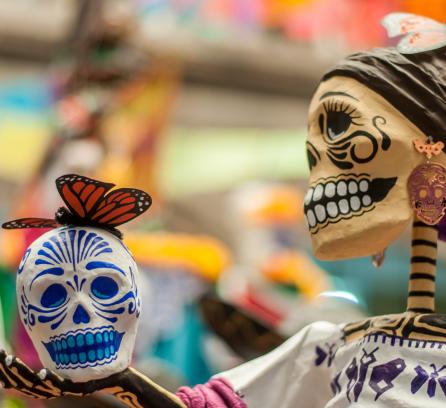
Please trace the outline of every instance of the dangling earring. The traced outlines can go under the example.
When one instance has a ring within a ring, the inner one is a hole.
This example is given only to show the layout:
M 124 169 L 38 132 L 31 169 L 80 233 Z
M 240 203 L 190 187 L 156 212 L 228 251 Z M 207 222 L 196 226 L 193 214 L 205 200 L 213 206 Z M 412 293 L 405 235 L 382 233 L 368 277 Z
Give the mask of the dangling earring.
M 388 248 L 386 248 L 381 251 L 373 255 L 372 254 L 371 260 L 372 258 L 372 265 L 377 269 L 379 269 L 383 264 L 384 263 L 386 250 Z
M 415 168 L 410 175 L 408 181 L 408 187 L 410 198 L 410 203 L 418 218 L 426 224 L 431 225 L 437 225 L 443 217 L 446 211 L 446 168 L 439 163 L 433 163 L 429 160 L 434 156 L 438 156 L 442 151 L 445 144 L 441 142 L 433 143 L 432 137 L 429 136 L 427 142 L 423 142 L 418 139 L 413 141 L 416 150 L 426 156 L 426 163 L 420 165 Z

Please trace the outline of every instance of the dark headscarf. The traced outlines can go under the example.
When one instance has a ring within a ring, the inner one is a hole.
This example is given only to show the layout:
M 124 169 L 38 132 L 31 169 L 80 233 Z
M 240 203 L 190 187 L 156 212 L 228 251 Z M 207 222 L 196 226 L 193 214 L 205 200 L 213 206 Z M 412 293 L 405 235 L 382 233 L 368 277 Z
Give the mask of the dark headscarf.
M 345 76 L 350 77 L 362 83 L 374 91 L 381 95 L 409 120 L 428 136 L 432 136 L 435 141 L 441 140 L 446 143 L 446 52 L 445 48 L 415 54 L 403 55 L 394 48 L 381 48 L 351 55 L 337 65 L 323 77 L 323 81 L 335 76 Z

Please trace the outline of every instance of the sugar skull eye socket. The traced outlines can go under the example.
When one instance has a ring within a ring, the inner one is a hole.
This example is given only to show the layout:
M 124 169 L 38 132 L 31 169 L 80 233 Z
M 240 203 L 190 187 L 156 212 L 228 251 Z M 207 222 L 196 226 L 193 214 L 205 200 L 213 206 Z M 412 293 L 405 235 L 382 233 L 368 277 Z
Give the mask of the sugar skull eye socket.
M 423 199 L 427 197 L 427 190 L 425 189 L 420 189 L 419 194 L 419 198 Z
M 95 278 L 91 284 L 91 291 L 95 297 L 103 300 L 112 298 L 118 293 L 119 289 L 118 284 L 110 277 L 101 276 Z
M 334 140 L 340 137 L 347 131 L 351 124 L 351 117 L 344 112 L 329 112 L 327 115 L 327 133 L 330 139 Z
M 354 121 L 361 116 L 356 113 L 356 109 L 349 106 L 343 103 L 333 102 L 328 102 L 323 104 L 326 115 L 326 126 L 324 126 L 324 116 L 322 112 L 319 117 L 319 126 L 322 133 L 326 132 L 326 136 L 331 140 L 335 140 L 345 134 L 352 124 L 360 125 Z
M 436 188 L 435 191 L 435 197 L 437 198 L 441 198 L 443 195 L 443 190 L 440 188 Z
M 41 305 L 46 308 L 55 308 L 60 306 L 66 301 L 67 297 L 67 292 L 65 288 L 60 284 L 52 284 L 44 291 L 41 297 Z

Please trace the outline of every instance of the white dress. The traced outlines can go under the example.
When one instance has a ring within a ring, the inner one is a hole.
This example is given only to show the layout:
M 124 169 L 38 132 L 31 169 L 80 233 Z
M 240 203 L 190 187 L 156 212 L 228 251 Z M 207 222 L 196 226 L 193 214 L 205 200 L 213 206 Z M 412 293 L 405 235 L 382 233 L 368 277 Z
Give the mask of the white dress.
M 249 408 L 340 408 L 351 407 L 434 408 L 446 406 L 446 343 L 431 341 L 410 340 L 381 334 L 368 335 L 360 340 L 347 343 L 342 339 L 342 326 L 324 322 L 319 322 L 309 325 L 272 352 L 264 356 L 216 376 L 227 380 Z

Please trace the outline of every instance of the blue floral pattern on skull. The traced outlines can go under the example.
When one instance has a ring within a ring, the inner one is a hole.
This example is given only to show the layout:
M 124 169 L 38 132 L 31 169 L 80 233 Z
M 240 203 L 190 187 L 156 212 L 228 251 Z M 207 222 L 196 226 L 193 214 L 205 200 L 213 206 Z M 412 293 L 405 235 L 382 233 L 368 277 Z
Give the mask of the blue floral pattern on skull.
M 62 376 L 77 381 L 85 381 L 103 377 L 124 370 L 130 364 L 141 307 L 140 295 L 138 291 L 138 273 L 135 261 L 121 240 L 103 230 L 85 227 L 62 227 L 48 232 L 32 243 L 26 252 L 19 266 L 17 277 L 17 294 L 21 318 L 45 367 L 52 369 Z

